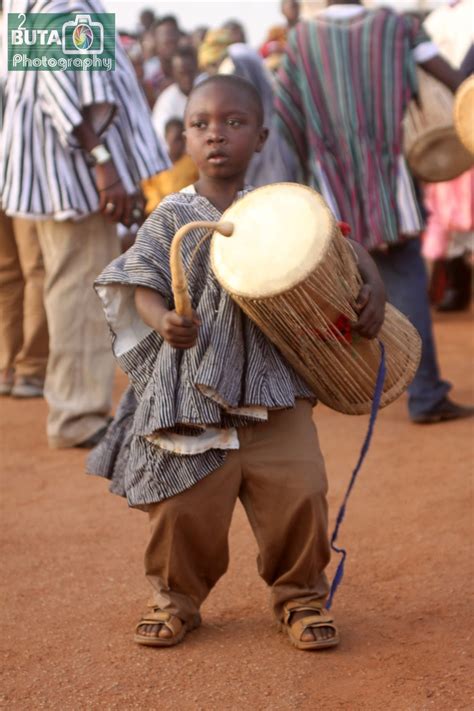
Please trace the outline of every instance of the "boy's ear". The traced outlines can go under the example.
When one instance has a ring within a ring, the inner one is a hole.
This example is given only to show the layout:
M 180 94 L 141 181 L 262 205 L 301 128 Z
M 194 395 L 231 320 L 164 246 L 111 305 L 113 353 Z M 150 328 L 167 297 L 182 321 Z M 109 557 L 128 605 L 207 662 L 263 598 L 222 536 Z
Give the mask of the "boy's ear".
M 259 134 L 256 149 L 255 147 L 255 152 L 261 152 L 269 134 L 269 129 L 265 127 L 262 126 L 259 130 Z

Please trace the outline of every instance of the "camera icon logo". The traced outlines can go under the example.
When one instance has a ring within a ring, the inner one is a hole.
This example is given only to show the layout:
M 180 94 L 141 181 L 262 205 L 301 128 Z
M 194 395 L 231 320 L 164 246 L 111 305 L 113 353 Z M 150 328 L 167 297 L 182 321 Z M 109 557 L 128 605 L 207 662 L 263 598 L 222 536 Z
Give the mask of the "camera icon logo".
M 78 14 L 75 20 L 64 22 L 62 30 L 62 45 L 64 54 L 102 54 L 104 46 L 104 30 L 102 22 L 92 21 L 90 15 L 82 15 Z

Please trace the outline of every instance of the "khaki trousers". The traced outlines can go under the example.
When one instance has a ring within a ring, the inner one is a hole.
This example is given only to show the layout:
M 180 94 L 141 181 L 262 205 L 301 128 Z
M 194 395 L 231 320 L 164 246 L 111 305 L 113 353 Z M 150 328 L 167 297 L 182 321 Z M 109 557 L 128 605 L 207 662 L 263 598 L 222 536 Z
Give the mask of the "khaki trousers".
M 269 412 L 269 422 L 239 429 L 240 449 L 229 452 L 223 465 L 187 491 L 148 508 L 152 535 L 145 553 L 146 574 L 154 590 L 149 604 L 170 612 L 187 622 L 198 621 L 200 605 L 229 566 L 228 533 L 236 500 L 240 497 L 258 544 L 258 572 L 270 587 L 275 616 L 281 620 L 284 602 L 291 600 L 324 600 L 329 592 L 325 571 L 330 555 L 327 533 L 327 482 L 323 460 L 309 402 L 300 399 L 294 409 Z
M 45 376 L 48 354 L 48 334 L 46 316 L 43 299 L 44 279 L 44 269 L 40 246 L 34 220 L 7 217 L 4 213 L 0 212 L 0 371 L 14 369 L 17 376 L 32 377 L 43 380 Z
M 101 215 L 93 215 L 78 222 L 71 221 L 57 222 L 52 220 L 38 221 L 37 227 L 45 265 L 45 301 L 50 337 L 50 351 L 45 384 L 45 395 L 49 408 L 47 431 L 49 444 L 53 447 L 71 447 L 87 439 L 107 423 L 107 417 L 110 411 L 114 369 L 110 337 L 99 300 L 93 289 L 94 280 L 106 265 L 119 254 L 119 244 L 115 227 Z

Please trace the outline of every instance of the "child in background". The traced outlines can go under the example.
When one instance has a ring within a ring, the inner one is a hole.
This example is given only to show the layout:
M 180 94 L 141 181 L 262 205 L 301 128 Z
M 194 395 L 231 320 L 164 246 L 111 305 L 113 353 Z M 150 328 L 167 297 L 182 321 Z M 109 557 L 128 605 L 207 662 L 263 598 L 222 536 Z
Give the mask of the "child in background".
M 200 171 L 196 184 L 163 200 L 141 229 L 135 245 L 106 269 L 95 283 L 114 337 L 114 352 L 122 368 L 128 373 L 137 403 L 129 436 L 117 429 L 121 441 L 129 441 L 120 483 L 130 505 L 147 511 L 152 532 L 145 556 L 146 574 L 154 590 L 151 601 L 136 630 L 135 641 L 143 645 L 174 646 L 201 623 L 200 606 L 228 566 L 228 532 L 237 497 L 242 501 L 259 546 L 258 571 L 271 588 L 274 614 L 298 649 L 320 649 L 336 645 L 340 639 L 332 615 L 323 607 L 329 590 L 325 572 L 329 559 L 325 468 L 312 418 L 315 395 L 283 356 L 219 285 L 210 267 L 209 241 L 195 249 L 203 234 L 198 231 L 183 242 L 182 251 L 194 312 L 192 320 L 179 316 L 174 309 L 169 262 L 170 244 L 177 229 L 193 220 L 219 220 L 222 212 L 245 193 L 244 180 L 250 159 L 263 147 L 268 131 L 263 125 L 263 108 L 259 94 L 252 85 L 239 77 L 218 75 L 199 84 L 190 95 L 185 117 L 187 149 Z M 375 337 L 383 321 L 385 296 L 380 277 L 370 256 L 354 242 L 364 286 L 359 297 L 359 319 L 356 327 L 363 336 Z
M 158 206 L 163 198 L 173 193 L 178 192 L 183 188 L 195 182 L 198 176 L 198 172 L 195 164 L 191 157 L 185 152 L 185 141 L 183 133 L 184 127 L 182 119 L 173 118 L 168 121 L 165 127 L 165 140 L 167 145 L 169 156 L 173 164 L 172 168 L 164 171 L 142 182 L 142 187 L 146 200 L 145 213 L 149 214 Z
M 193 47 L 179 47 L 172 58 L 172 73 L 173 83 L 161 93 L 153 109 L 152 116 L 152 120 L 156 133 L 163 139 L 165 139 L 165 131 L 166 125 L 170 119 L 175 118 L 183 119 L 187 100 L 196 80 L 198 72 L 197 54 Z

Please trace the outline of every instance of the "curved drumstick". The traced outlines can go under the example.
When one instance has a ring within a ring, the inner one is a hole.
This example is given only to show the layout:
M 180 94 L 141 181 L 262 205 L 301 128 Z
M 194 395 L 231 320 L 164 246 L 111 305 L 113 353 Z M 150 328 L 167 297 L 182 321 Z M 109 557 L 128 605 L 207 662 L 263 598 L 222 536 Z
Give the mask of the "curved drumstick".
M 192 307 L 188 292 L 188 286 L 180 251 L 181 241 L 188 232 L 195 229 L 201 229 L 214 230 L 225 236 L 230 237 L 234 229 L 234 225 L 229 222 L 194 221 L 183 226 L 176 233 L 172 241 L 170 251 L 170 263 L 172 286 L 176 312 L 181 316 L 192 319 Z

